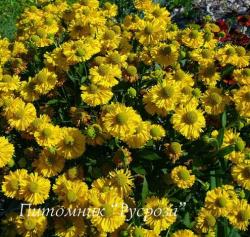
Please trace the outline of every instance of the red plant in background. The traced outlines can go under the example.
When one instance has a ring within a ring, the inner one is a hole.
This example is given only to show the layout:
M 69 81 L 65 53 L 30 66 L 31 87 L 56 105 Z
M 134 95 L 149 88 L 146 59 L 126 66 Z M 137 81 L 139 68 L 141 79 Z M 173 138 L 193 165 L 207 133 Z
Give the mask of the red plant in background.
M 218 37 L 221 42 L 227 42 L 229 41 L 235 44 L 241 45 L 242 46 L 246 46 L 250 44 L 250 38 L 245 34 L 241 32 L 240 26 L 244 26 L 249 27 L 250 25 L 250 16 L 238 16 L 237 19 L 238 26 L 234 27 L 235 28 L 230 28 L 226 20 L 225 19 L 221 19 L 217 20 L 216 24 L 220 27 L 220 32 L 218 33 Z
M 250 27 L 250 15 L 246 15 L 248 16 L 238 16 L 237 19 L 238 23 L 243 26 Z

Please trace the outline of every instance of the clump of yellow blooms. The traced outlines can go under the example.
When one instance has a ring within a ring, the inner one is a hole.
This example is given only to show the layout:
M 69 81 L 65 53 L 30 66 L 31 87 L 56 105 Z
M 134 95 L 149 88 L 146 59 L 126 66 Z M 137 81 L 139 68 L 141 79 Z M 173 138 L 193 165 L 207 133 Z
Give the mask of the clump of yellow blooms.
M 0 37 L 0 80 L 1 134 L 0 138 L 1 200 L 4 204 L 3 230 L 11 236 L 37 237 L 44 236 L 74 237 L 93 236 L 149 237 L 166 236 L 177 237 L 216 236 L 221 237 L 218 226 L 223 218 L 228 221 L 228 225 L 242 232 L 247 230 L 250 218 L 250 205 L 247 200 L 250 189 L 250 151 L 249 147 L 250 105 L 250 52 L 244 47 L 227 43 L 219 43 L 217 26 L 211 22 L 206 22 L 204 27 L 189 25 L 182 29 L 172 22 L 169 11 L 164 7 L 150 0 L 133 0 L 134 12 L 121 18 L 117 4 L 95 0 L 80 0 L 71 5 L 64 0 L 38 0 L 37 5 L 26 9 L 17 23 L 17 33 L 14 41 Z M 65 215 L 50 217 L 40 208 L 52 208 L 58 213 L 63 209 L 74 213 L 77 209 L 81 215 Z M 20 203 L 31 204 L 20 216 L 12 210 L 20 210 Z M 227 83 L 229 79 L 235 81 L 232 85 Z

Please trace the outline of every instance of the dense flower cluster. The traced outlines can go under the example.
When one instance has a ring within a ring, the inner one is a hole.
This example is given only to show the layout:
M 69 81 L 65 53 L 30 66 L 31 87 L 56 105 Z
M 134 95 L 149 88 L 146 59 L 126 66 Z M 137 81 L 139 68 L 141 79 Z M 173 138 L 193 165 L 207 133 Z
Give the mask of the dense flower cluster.
M 101 3 L 97 0 L 81 0 L 71 6 L 62 0 L 55 1 L 39 0 L 38 5 L 26 9 L 17 24 L 18 30 L 15 41 L 0 38 L 0 89 L 1 123 L 0 152 L 1 186 L 4 214 L 2 229 L 8 237 L 16 234 L 27 237 L 49 236 L 70 237 L 93 236 L 113 236 L 148 237 L 167 236 L 176 237 L 215 236 L 222 237 L 230 236 L 221 231 L 226 226 L 232 237 L 247 230 L 250 218 L 250 205 L 247 201 L 250 195 L 250 151 L 249 147 L 250 91 L 250 52 L 242 46 L 220 41 L 221 34 L 218 26 L 208 20 L 201 26 L 193 24 L 181 29 L 171 21 L 170 14 L 165 8 L 149 0 L 134 0 L 133 12 L 121 19 L 117 5 L 109 2 Z M 38 207 L 58 207 L 100 209 L 103 215 L 48 217 Z M 27 203 L 36 208 L 32 216 L 27 209 L 21 217 L 18 212 L 22 203 Z M 127 221 L 129 210 L 124 207 L 131 208 L 142 208 L 143 212 Z M 179 203 L 187 203 L 179 208 Z M 174 207 L 178 209 L 175 215 Z

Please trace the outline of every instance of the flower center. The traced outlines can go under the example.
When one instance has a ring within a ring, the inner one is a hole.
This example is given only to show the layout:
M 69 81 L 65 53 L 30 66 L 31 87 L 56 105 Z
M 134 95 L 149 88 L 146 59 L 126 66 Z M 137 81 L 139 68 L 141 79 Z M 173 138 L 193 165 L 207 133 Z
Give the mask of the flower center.
M 64 140 L 64 144 L 68 146 L 73 146 L 74 144 L 74 138 L 71 136 L 69 135 L 65 137 Z
M 161 16 L 162 14 L 161 9 L 157 9 L 153 11 L 152 15 L 156 17 L 156 18 Z
M 134 230 L 133 237 L 144 237 L 144 234 L 142 229 L 138 228 L 137 228 Z
M 214 216 L 210 215 L 205 217 L 205 221 L 207 225 L 207 226 L 212 227 L 216 224 L 216 218 L 215 220 Z
M 26 219 L 24 221 L 24 226 L 26 230 L 31 230 L 35 229 L 36 225 L 36 221 L 30 218 Z
M 32 182 L 29 184 L 29 188 L 30 192 L 35 193 L 37 193 L 39 189 L 39 186 L 36 182 Z
M 208 49 L 204 49 L 202 52 L 202 57 L 206 58 L 210 58 L 212 54 L 211 53 Z
M 165 56 L 166 55 L 170 55 L 172 51 L 171 47 L 170 46 L 166 46 L 162 48 L 161 49 L 160 51 L 161 55 Z
M 210 66 L 206 68 L 204 72 L 204 74 L 206 77 L 210 77 L 214 76 L 214 75 L 216 72 L 216 70 L 214 66 Z
M 105 32 L 104 37 L 106 40 L 110 40 L 114 39 L 115 35 L 115 32 L 113 30 L 109 30 Z
M 151 127 L 150 133 L 152 137 L 157 137 L 161 135 L 161 131 L 159 127 L 153 127 L 152 129 Z
M 127 181 L 127 176 L 124 174 L 117 174 L 117 176 L 115 177 L 116 183 L 119 185 L 117 186 L 122 186 L 126 185 Z
M 216 201 L 216 205 L 221 208 L 225 208 L 227 205 L 227 199 L 223 197 L 219 197 L 221 198 L 217 198 Z
M 244 56 L 246 53 L 246 51 L 244 47 L 239 46 L 239 47 L 236 48 L 236 53 L 237 51 L 238 56 Z
M 166 86 L 162 88 L 162 94 L 164 98 L 169 98 L 173 96 L 174 94 L 174 89 L 173 88 L 169 86 Z
M 187 124 L 192 125 L 198 120 L 198 116 L 196 112 L 194 111 L 190 111 L 185 114 L 185 118 L 184 119 Z
M 42 132 L 42 134 L 45 138 L 49 138 L 52 134 L 52 130 L 49 128 L 44 128 Z
M 99 88 L 95 85 L 93 84 L 92 83 L 89 87 L 90 92 L 92 93 L 96 93 L 98 89 Z
M 241 221 L 248 221 L 250 218 L 250 212 L 247 210 L 241 210 L 240 212 L 239 210 L 238 216 Z
M 180 143 L 176 142 L 172 142 L 170 145 L 170 150 L 171 152 L 176 154 L 181 152 L 181 147 Z
M 77 177 L 78 173 L 78 171 L 76 167 L 73 167 L 68 170 L 68 175 L 70 179 L 73 179 Z
M 197 39 L 199 35 L 199 32 L 196 30 L 192 30 L 189 35 L 191 39 Z
M 19 181 L 15 179 L 12 179 L 10 182 L 11 188 L 16 191 L 19 189 Z
M 231 56 L 235 54 L 236 52 L 234 48 L 228 48 L 226 51 L 226 55 Z
M 14 113 L 14 117 L 17 119 L 22 119 L 23 117 L 23 111 L 21 110 L 19 110 Z
M 178 72 L 177 70 L 174 76 L 174 79 L 177 81 L 181 81 L 185 76 L 185 74 L 182 70 L 178 70 Z
M 248 67 L 246 70 L 245 68 L 242 72 L 242 76 L 243 75 L 247 77 L 250 77 L 250 69 Z
M 67 196 L 68 201 L 71 202 L 75 202 L 77 199 L 77 194 L 76 193 L 72 191 L 68 191 Z
M 182 89 L 182 93 L 186 95 L 190 95 L 192 92 L 192 88 L 189 86 L 187 86 Z
M 245 95 L 245 99 L 249 102 L 250 102 L 250 92 L 247 92 Z
M 244 175 L 248 180 L 250 177 L 250 166 L 249 166 L 245 168 L 244 169 Z
M 126 70 L 129 75 L 131 76 L 135 76 L 137 74 L 137 70 L 136 67 L 132 66 L 128 66 Z
M 110 56 L 110 60 L 112 64 L 117 64 L 121 63 L 121 58 L 119 54 L 113 54 Z
M 212 105 L 216 105 L 221 103 L 222 99 L 222 97 L 217 93 L 211 93 L 210 98 L 210 102 Z
M 152 34 L 154 30 L 153 26 L 148 25 L 148 27 L 147 25 L 144 29 L 144 33 L 147 35 L 151 35 Z
M 85 50 L 83 49 L 77 49 L 76 51 L 76 55 L 80 57 L 84 56 L 85 54 Z
M 104 212 L 104 216 L 107 217 L 111 217 L 113 214 L 113 207 L 112 206 L 108 204 L 104 204 L 103 206 Z
M 117 123 L 121 125 L 123 125 L 127 122 L 129 118 L 126 112 L 122 112 L 118 114 L 117 113 L 116 119 Z
M 6 82 L 11 82 L 12 81 L 12 77 L 9 75 L 5 75 L 2 77 L 2 81 L 8 83 Z
M 187 170 L 181 170 L 180 172 L 179 170 L 178 176 L 179 178 L 185 181 L 187 181 L 190 177 L 189 171 Z
M 107 65 L 100 65 L 98 69 L 98 73 L 102 76 L 106 76 L 108 74 L 109 68 Z

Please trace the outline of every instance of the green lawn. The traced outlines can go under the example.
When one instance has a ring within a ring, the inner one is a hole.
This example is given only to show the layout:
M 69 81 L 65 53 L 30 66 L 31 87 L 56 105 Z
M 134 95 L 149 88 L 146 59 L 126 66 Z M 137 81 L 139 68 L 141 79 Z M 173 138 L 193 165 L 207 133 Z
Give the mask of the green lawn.
M 0 11 L 0 33 L 1 37 L 7 37 L 11 39 L 14 37 L 15 29 L 16 29 L 15 25 L 17 19 L 23 11 L 25 7 L 26 7 L 30 5 L 35 4 L 36 0 L 1 0 Z
M 0 36 L 2 37 L 6 37 L 12 39 L 13 39 L 16 29 L 15 25 L 18 18 L 23 11 L 27 6 L 34 5 L 36 2 L 36 0 L 1 0 L 0 9 Z M 70 4 L 76 0 L 69 0 Z

